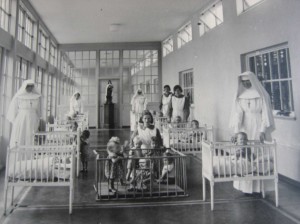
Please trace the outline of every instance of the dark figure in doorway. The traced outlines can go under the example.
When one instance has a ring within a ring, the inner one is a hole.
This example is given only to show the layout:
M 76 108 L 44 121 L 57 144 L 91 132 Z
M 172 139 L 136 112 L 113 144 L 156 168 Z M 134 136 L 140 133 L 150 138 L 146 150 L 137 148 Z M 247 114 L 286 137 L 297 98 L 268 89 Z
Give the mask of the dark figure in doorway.
M 109 80 L 107 85 L 106 88 L 106 103 L 104 104 L 112 104 L 112 98 L 113 86 L 111 80 Z

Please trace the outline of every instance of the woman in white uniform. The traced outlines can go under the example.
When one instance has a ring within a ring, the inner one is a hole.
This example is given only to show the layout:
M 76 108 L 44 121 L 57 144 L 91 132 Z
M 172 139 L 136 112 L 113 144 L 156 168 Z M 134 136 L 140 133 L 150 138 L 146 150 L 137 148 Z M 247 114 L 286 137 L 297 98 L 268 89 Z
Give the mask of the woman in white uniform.
M 147 99 L 144 95 L 141 89 L 137 89 L 137 90 L 133 97 L 132 96 L 131 104 L 132 108 L 131 113 L 132 113 L 131 120 L 131 131 L 135 130 L 137 124 L 140 118 L 143 111 L 147 109 L 148 100 Z
M 189 97 L 184 96 L 182 93 L 183 91 L 180 85 L 177 85 L 173 87 L 174 93 L 170 101 L 169 108 L 169 117 L 172 122 L 176 117 L 178 117 L 179 116 L 183 122 L 187 122 L 190 112 L 190 102 Z
M 141 119 L 143 125 L 142 126 L 138 126 L 136 130 L 133 133 L 131 137 L 131 143 L 133 146 L 133 141 L 134 137 L 138 135 L 141 140 L 144 147 L 148 149 L 151 148 L 151 137 L 156 137 L 157 141 L 157 144 L 159 147 L 163 145 L 163 144 L 160 132 L 153 124 L 154 120 L 153 121 L 153 117 L 149 110 L 144 110 L 142 114 Z
M 36 90 L 34 80 L 27 80 L 23 82 L 21 87 L 15 95 L 10 103 L 9 108 L 7 114 L 7 118 L 12 124 L 12 129 L 10 141 L 10 148 L 14 147 L 16 144 L 21 145 L 33 145 L 33 133 L 37 131 L 39 126 L 40 116 L 40 97 L 41 97 L 40 93 Z
M 164 117 L 168 116 L 169 112 L 170 100 L 171 102 L 172 94 L 171 89 L 169 85 L 165 85 L 164 88 L 164 92 L 162 96 L 161 101 L 159 108 L 161 112 Z
M 238 76 L 238 88 L 234 98 L 231 115 L 230 122 L 230 127 L 235 134 L 239 132 L 245 132 L 247 135 L 249 140 L 260 140 L 263 144 L 264 140 L 271 140 L 271 133 L 275 128 L 273 115 L 271 103 L 269 95 L 259 81 L 254 73 L 250 72 L 244 72 Z M 234 187 L 246 193 L 261 192 L 261 181 L 241 181 L 234 183 Z M 265 190 L 268 190 L 268 186 L 269 185 L 265 184 Z
M 70 99 L 70 107 L 69 116 L 72 118 L 76 117 L 76 115 L 84 113 L 83 112 L 83 106 L 81 100 L 81 96 L 79 92 L 78 91 L 74 93 Z

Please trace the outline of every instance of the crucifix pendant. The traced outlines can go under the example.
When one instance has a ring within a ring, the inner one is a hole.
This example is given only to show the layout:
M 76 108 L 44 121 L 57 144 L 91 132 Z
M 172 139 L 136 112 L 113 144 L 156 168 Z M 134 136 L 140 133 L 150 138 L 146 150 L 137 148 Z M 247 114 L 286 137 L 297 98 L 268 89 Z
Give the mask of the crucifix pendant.
M 248 100 L 248 108 L 250 108 L 250 100 Z
M 30 99 L 30 104 L 32 108 L 32 101 Z

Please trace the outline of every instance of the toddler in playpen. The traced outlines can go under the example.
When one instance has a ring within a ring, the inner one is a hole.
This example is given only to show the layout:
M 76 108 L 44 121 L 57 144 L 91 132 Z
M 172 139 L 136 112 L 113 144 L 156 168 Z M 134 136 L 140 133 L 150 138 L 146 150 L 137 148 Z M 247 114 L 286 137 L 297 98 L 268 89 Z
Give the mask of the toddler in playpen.
M 135 189 L 138 191 L 145 191 L 149 190 L 150 187 L 151 189 L 153 182 L 153 171 L 152 173 L 153 168 L 153 164 L 151 160 L 146 158 L 143 158 L 139 159 L 139 165 L 136 171 L 136 175 L 134 179 L 134 181 Z
M 107 144 L 107 151 L 108 155 L 107 159 L 105 163 L 105 175 L 109 181 L 109 191 L 115 193 L 117 191 L 114 186 L 115 180 L 117 179 L 119 180 L 121 185 L 123 186 L 124 184 L 124 175 L 123 160 L 124 156 L 123 149 L 120 144 L 120 139 L 117 137 L 112 137 Z
M 174 184 L 175 183 L 174 172 L 174 158 L 170 157 L 172 156 L 172 152 L 171 154 L 168 150 L 163 154 L 163 166 L 161 176 L 156 181 L 156 182 L 166 184 L 166 183 L 170 184 Z
M 136 157 L 140 157 L 142 156 L 141 152 L 141 148 L 142 142 L 139 136 L 135 136 L 133 140 L 133 145 L 129 151 L 128 156 L 127 169 L 126 180 L 129 181 L 131 177 L 133 177 L 134 177 L 136 166 L 138 166 L 137 160 L 133 158 Z
M 88 141 L 90 134 L 91 133 L 87 130 L 84 130 L 81 135 L 80 138 L 80 156 L 82 164 L 83 170 L 82 168 L 81 172 L 87 172 L 89 156 L 90 152 L 89 151 L 89 145 Z

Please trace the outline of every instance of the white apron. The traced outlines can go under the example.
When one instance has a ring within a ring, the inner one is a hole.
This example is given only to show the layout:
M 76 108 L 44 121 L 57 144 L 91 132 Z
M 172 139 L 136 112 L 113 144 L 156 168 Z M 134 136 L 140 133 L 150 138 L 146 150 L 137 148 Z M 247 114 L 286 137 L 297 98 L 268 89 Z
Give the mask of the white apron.
M 172 109 L 173 107 L 172 115 L 172 119 L 173 119 L 178 116 L 180 116 L 183 121 L 184 119 L 184 111 L 185 97 L 180 98 L 174 97 L 172 97 Z
M 169 94 L 169 95 L 167 98 L 164 94 L 162 97 L 162 110 L 163 116 L 167 116 L 168 115 L 169 105 L 170 102 L 172 98 L 172 94 Z

